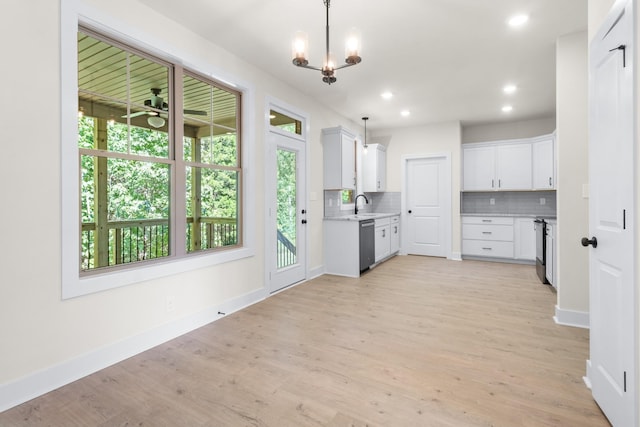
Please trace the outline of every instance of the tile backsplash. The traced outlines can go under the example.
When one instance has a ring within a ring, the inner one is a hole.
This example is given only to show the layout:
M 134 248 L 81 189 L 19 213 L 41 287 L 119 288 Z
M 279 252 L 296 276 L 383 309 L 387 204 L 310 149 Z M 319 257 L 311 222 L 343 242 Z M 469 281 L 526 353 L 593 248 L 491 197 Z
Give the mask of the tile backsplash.
M 461 192 L 461 213 L 514 214 L 525 214 L 547 216 L 556 216 L 556 191 L 516 191 L 512 192 L 504 191 L 499 192 Z
M 401 192 L 377 192 L 375 193 L 365 193 L 369 203 L 359 207 L 359 212 L 394 213 L 399 213 L 401 208 Z M 341 205 L 341 191 L 337 190 L 324 190 L 324 217 L 346 216 L 354 213 L 353 208 L 343 209 Z

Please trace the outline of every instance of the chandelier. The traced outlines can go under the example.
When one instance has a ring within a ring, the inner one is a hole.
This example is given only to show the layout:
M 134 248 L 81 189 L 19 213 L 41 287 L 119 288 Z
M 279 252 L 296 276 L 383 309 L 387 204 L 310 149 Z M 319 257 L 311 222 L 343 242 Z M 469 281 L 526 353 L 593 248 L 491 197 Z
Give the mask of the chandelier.
M 336 82 L 335 71 L 344 68 L 355 65 L 361 62 L 361 58 L 359 55 L 360 45 L 359 38 L 354 30 L 347 39 L 345 54 L 345 65 L 336 66 L 329 49 L 330 44 L 329 35 L 329 14 L 330 0 L 323 0 L 326 10 L 326 50 L 323 67 L 310 66 L 307 58 L 308 48 L 308 38 L 306 34 L 302 32 L 297 32 L 293 42 L 293 58 L 292 62 L 295 66 L 321 71 L 323 81 L 329 85 Z

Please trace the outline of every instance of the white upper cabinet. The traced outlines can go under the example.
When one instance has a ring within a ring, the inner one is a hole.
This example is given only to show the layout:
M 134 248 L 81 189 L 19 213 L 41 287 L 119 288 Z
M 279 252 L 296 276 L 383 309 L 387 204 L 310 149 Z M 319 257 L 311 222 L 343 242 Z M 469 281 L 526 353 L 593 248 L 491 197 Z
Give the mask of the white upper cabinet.
M 500 145 L 496 147 L 496 170 L 497 190 L 530 190 L 532 187 L 532 151 L 530 143 L 520 143 L 516 144 L 510 144 Z
M 463 174 L 463 187 L 465 191 L 493 190 L 495 183 L 495 147 L 470 147 L 463 150 L 464 161 Z
M 530 190 L 532 186 L 532 175 L 531 144 L 527 143 L 494 145 L 475 147 L 464 147 L 463 152 L 463 187 L 465 191 L 521 190 Z
M 341 127 L 327 128 L 322 130 L 323 153 L 324 189 L 337 190 L 343 189 L 352 190 L 356 190 L 356 168 L 355 159 L 356 141 L 355 137 L 352 133 Z
M 532 190 L 550 190 L 555 189 L 555 173 L 554 140 L 553 135 L 547 135 L 540 137 L 527 139 L 465 144 L 463 146 L 463 191 L 497 191 Z
M 555 189 L 555 183 L 554 140 L 552 137 L 548 137 L 532 143 L 533 157 L 533 188 L 536 190 L 542 190 Z
M 363 192 L 383 192 L 386 188 L 386 147 L 380 144 L 369 144 L 366 153 L 363 153 L 363 159 L 362 163 L 363 171 Z

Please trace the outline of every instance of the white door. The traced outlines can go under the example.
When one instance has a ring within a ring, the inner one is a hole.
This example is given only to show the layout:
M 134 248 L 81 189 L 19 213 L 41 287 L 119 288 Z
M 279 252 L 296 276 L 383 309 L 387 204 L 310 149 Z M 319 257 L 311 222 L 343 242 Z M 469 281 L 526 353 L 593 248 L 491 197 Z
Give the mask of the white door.
M 277 132 L 269 132 L 269 158 L 271 174 L 268 185 L 269 193 L 267 199 L 270 203 L 268 215 L 268 229 L 266 258 L 269 265 L 269 284 L 270 292 L 275 292 L 288 286 L 306 279 L 306 223 L 307 219 L 305 203 L 305 143 L 302 139 Z
M 617 12 L 609 16 L 607 22 L 594 39 L 590 53 L 590 127 L 589 166 L 590 192 L 589 215 L 590 239 L 597 239 L 597 245 L 590 246 L 590 358 L 588 377 L 591 383 L 593 396 L 613 426 L 638 426 L 634 407 L 637 403 L 635 384 L 635 354 L 634 286 L 633 203 L 634 179 L 633 122 L 634 112 L 633 101 L 632 20 L 631 0 L 625 4 L 617 4 Z
M 407 159 L 405 170 L 406 176 L 405 180 L 406 188 L 405 204 L 406 232 L 406 252 L 410 254 L 445 257 L 448 255 L 451 235 L 450 230 L 451 204 L 450 200 L 450 169 L 449 158 L 442 156 L 438 157 Z

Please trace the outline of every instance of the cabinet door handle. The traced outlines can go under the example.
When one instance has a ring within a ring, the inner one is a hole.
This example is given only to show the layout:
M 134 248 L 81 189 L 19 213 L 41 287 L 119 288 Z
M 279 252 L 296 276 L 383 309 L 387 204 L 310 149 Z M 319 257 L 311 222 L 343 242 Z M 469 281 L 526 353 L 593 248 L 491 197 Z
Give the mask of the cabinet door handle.
M 382 232 L 382 236 L 383 238 L 386 237 L 386 229 L 383 229 Z
M 482 247 L 483 250 L 492 250 L 492 248 L 488 247 Z
M 492 183 L 491 188 L 494 188 L 494 179 L 492 179 Z
M 549 177 L 549 187 L 552 187 L 552 177 Z
M 501 179 L 499 179 L 498 182 L 498 187 L 501 188 Z
M 398 232 L 398 227 L 396 226 L 394 226 L 394 234 L 397 234 Z
M 483 231 L 485 232 L 482 232 L 482 234 L 486 234 L 489 235 L 493 233 L 488 231 L 487 231 Z
M 482 222 L 486 222 L 489 223 L 493 221 L 489 219 L 488 219 L 483 219 Z

